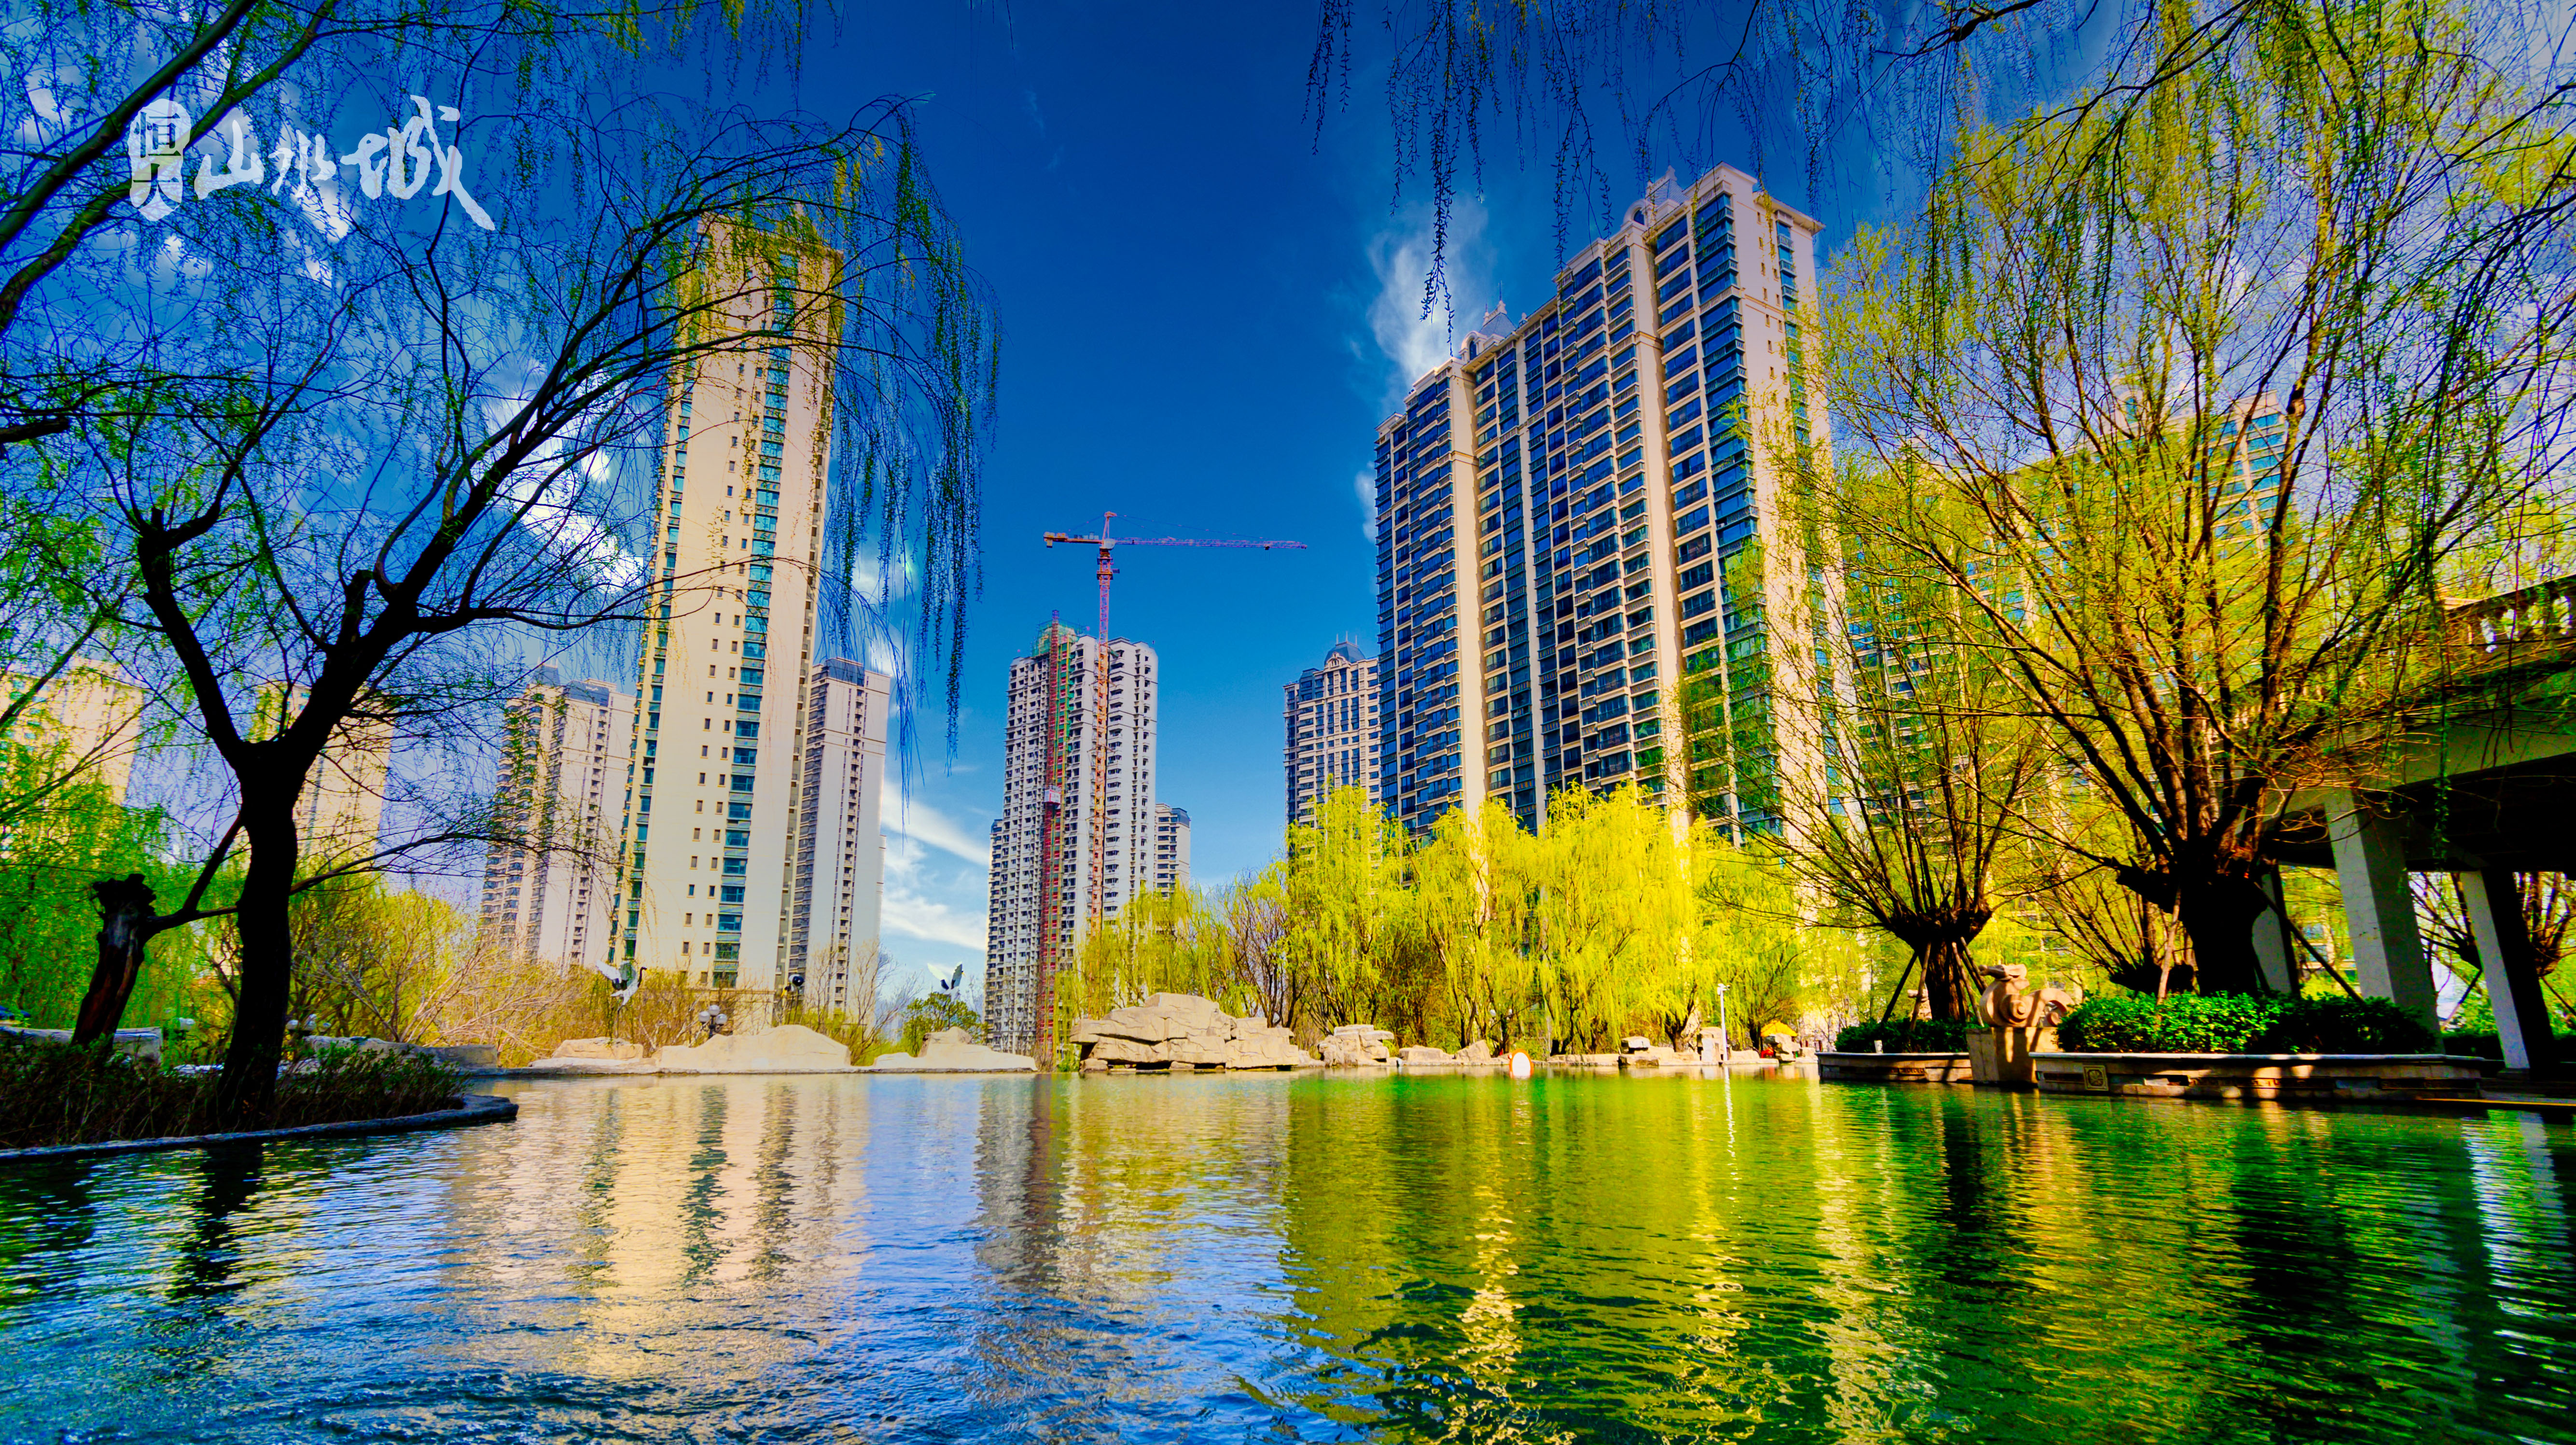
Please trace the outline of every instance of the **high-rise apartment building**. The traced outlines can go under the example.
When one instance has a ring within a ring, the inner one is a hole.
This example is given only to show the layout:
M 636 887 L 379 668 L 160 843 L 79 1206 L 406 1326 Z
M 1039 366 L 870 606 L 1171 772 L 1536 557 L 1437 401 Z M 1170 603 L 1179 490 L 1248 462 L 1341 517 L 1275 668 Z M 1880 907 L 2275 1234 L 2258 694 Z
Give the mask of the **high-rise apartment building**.
M 1304 671 L 1296 682 L 1286 685 L 1284 710 L 1287 817 L 1291 823 L 1311 823 L 1316 805 L 1339 786 L 1366 787 L 1372 804 L 1377 802 L 1380 725 L 1377 660 L 1362 656 L 1355 644 L 1335 643 L 1321 667 Z
M 820 338 L 835 321 L 803 302 L 830 290 L 842 257 L 793 225 L 770 231 L 722 224 L 701 234 L 705 302 L 739 332 L 775 328 L 777 342 L 705 355 L 672 380 L 654 505 L 653 600 L 639 658 L 627 798 L 619 958 L 643 969 L 677 970 L 696 986 L 785 989 L 797 923 L 797 872 L 808 827 L 806 758 L 830 446 L 833 357 L 798 338 Z M 813 821 L 817 843 L 865 830 L 866 823 L 833 814 Z M 838 890 L 813 897 L 832 904 L 831 928 L 804 920 L 808 951 L 838 925 Z M 833 796 L 873 817 L 873 800 L 837 788 Z
M 993 825 L 984 1010 L 988 1043 L 1006 1052 L 1052 1056 L 1057 1036 L 1052 975 L 1070 961 L 1092 911 L 1114 920 L 1129 897 L 1158 883 L 1155 750 L 1157 734 L 1157 658 L 1152 648 L 1125 638 L 1108 641 L 1105 709 L 1100 698 L 1102 643 L 1056 622 L 1045 628 L 1028 654 L 1012 660 L 1006 721 L 1003 812 Z
M 891 706 L 891 679 L 849 659 L 833 658 L 816 667 L 809 682 L 802 744 L 804 765 L 787 966 L 790 979 L 802 976 L 804 996 L 818 1006 L 853 1011 L 872 1006 L 877 990 L 884 853 L 880 815 Z
M 1585 246 L 1558 274 L 1555 295 L 1514 326 L 1496 316 L 1412 387 L 1403 410 L 1380 425 L 1375 453 L 1380 607 L 1380 799 L 1418 830 L 1446 809 L 1502 799 L 1528 827 L 1541 825 L 1547 793 L 1570 783 L 1601 789 L 1629 781 L 1659 797 L 1687 796 L 1737 828 L 1776 828 L 1769 783 L 1806 725 L 1773 700 L 1813 693 L 1794 684 L 1816 650 L 1795 621 L 1805 561 L 1780 526 L 1781 448 L 1826 446 L 1822 417 L 1810 417 L 1800 298 L 1813 295 L 1815 222 L 1766 195 L 1752 176 L 1723 165 L 1687 187 L 1659 181 L 1614 234 Z
M 49 755 L 49 767 L 103 785 L 115 802 L 123 803 L 141 741 L 144 692 L 123 679 L 114 664 L 79 658 L 39 689 L 39 696 L 18 713 L 12 740 L 25 747 Z M 31 676 L 0 669 L 10 703 L 16 703 L 37 680 Z
M 562 964 L 611 965 L 622 781 L 632 721 L 630 703 L 603 681 L 564 682 L 554 668 L 541 668 L 505 714 L 503 751 L 496 798 L 500 820 L 526 843 L 487 847 L 479 920 L 484 936 L 511 953 Z
M 1185 810 L 1166 804 L 1157 804 L 1155 811 L 1154 855 L 1152 879 L 1152 890 L 1164 893 L 1175 893 L 1190 887 L 1190 818 Z
M 307 871 L 372 855 L 380 848 L 393 739 L 391 726 L 376 718 L 354 714 L 343 717 L 306 779 L 295 809 L 300 866 Z M 254 730 L 265 735 L 281 727 L 289 709 L 300 709 L 306 696 L 300 685 L 269 683 L 256 696 Z

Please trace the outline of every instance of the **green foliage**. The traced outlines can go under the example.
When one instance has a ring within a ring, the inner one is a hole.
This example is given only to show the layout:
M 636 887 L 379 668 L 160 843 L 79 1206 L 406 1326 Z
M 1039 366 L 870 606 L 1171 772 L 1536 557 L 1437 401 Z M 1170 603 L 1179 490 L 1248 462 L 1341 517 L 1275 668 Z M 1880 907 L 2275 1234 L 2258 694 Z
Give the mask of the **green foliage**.
M 106 785 L 93 779 L 57 788 L 11 826 L 5 857 L 0 855 L 0 1001 L 37 1027 L 70 1027 L 96 962 L 99 917 L 88 885 L 100 879 L 141 873 L 165 901 L 183 897 L 195 874 L 166 862 L 167 821 L 158 810 L 130 808 L 115 801 Z M 211 1001 L 200 992 L 205 973 L 202 938 L 171 933 L 154 940 L 127 1012 L 128 1027 L 167 1023 L 176 1016 L 199 1016 Z M 21 782 L 24 754 L 14 747 L 0 791 Z
M 1882 1043 L 1886 1052 L 1928 1052 L 1955 1053 L 1964 1051 L 1966 1023 L 1961 1020 L 1927 1018 L 1916 1020 L 1893 1019 L 1883 1022 L 1862 1022 L 1845 1027 L 1837 1033 L 1834 1048 L 1842 1052 L 1873 1052 Z
M 23 1148 L 212 1133 L 214 1075 L 179 1072 L 121 1058 L 96 1049 L 43 1040 L 13 1039 L 0 1043 L 0 1148 Z M 327 1049 L 311 1062 L 286 1073 L 279 1081 L 272 1127 L 397 1117 L 454 1107 L 462 1077 L 444 1062 L 403 1051 Z
M 934 992 L 912 1000 L 904 1011 L 897 1051 L 915 1054 L 930 1034 L 950 1028 L 960 1028 L 980 1037 L 981 1020 L 975 1011 L 953 995 L 945 992 Z
M 1411 839 L 1354 787 L 1326 798 L 1312 823 L 1291 828 L 1283 867 L 1203 898 L 1144 899 L 1087 943 L 1070 994 L 1076 1011 L 1096 1012 L 1161 988 L 1200 994 L 1288 1025 L 1309 1041 L 1340 1023 L 1378 1023 L 1405 1038 L 1452 1048 L 1479 1037 L 1501 1048 L 1602 1050 L 1629 1033 L 1674 1039 L 1721 1016 L 1741 1043 L 1765 1024 L 1800 1020 L 1818 1004 L 1854 995 L 1863 951 L 1848 930 L 1805 927 L 1799 897 L 1775 853 L 1737 847 L 1708 823 L 1677 816 L 1631 788 L 1598 795 L 1573 787 L 1550 799 L 1548 828 L 1534 837 L 1500 804 L 1443 814 L 1427 838 Z
M 2058 1027 L 2061 1046 L 2080 1052 L 2155 1052 L 2246 1053 L 2273 1020 L 2272 1000 L 2246 995 L 2172 995 L 2161 1004 L 2144 994 L 2089 999 Z
M 2332 997 L 2285 998 L 2242 995 L 2174 995 L 2160 1004 L 2144 994 L 2090 998 L 2058 1028 L 2061 1046 L 2075 1052 L 2264 1053 L 2411 1053 L 2435 1049 L 2433 1035 L 2387 1000 Z
M 2439 1038 L 2389 999 L 2303 996 L 2278 1001 L 2278 1008 L 2254 1051 L 2293 1053 L 2411 1053 L 2439 1051 Z
M 2444 1033 L 2440 1050 L 2447 1055 L 2500 1060 L 2504 1057 L 2500 1038 L 2492 1032 L 2469 1032 L 2453 1031 Z

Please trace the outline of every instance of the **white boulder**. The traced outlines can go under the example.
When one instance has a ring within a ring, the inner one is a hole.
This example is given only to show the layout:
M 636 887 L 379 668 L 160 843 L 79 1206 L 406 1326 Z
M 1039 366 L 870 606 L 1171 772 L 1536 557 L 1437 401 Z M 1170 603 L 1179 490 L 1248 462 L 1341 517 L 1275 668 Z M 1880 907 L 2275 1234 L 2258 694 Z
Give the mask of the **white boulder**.
M 834 1072 L 850 1069 L 848 1047 L 828 1036 L 799 1025 L 786 1025 L 773 1028 L 715 1037 L 700 1045 L 666 1045 L 655 1054 L 654 1063 L 664 1073 L 763 1073 Z
M 869 1071 L 890 1073 L 965 1072 L 1035 1072 L 1036 1066 L 1031 1056 L 1001 1053 L 975 1040 L 962 1028 L 948 1028 L 927 1036 L 916 1055 L 898 1052 L 883 1055 L 866 1067 Z

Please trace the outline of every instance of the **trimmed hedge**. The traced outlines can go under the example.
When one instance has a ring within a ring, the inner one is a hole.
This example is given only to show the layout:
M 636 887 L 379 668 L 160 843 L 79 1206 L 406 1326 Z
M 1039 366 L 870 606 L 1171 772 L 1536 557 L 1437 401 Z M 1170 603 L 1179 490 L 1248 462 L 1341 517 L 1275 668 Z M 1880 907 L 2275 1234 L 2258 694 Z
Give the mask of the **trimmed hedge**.
M 113 1055 L 102 1049 L 46 1040 L 0 1042 L 0 1148 L 15 1149 L 192 1135 L 222 1130 L 211 1110 L 216 1074 L 175 1072 Z M 453 1107 L 463 1079 L 457 1070 L 440 1060 L 404 1051 L 325 1049 L 309 1064 L 280 1073 L 269 1128 L 406 1116 Z
M 1956 1053 L 1965 1051 L 1965 1023 L 1957 1020 L 1924 1019 L 1912 1021 L 1896 1020 L 1848 1025 L 1836 1033 L 1835 1048 L 1838 1052 L 1869 1053 L 1876 1043 L 1883 1041 L 1886 1052 Z
M 2094 998 L 2081 1005 L 2058 1028 L 2060 1047 L 2073 1052 L 2211 1053 L 2426 1053 L 2440 1050 L 2437 1037 L 2389 1001 L 2378 999 L 2183 994 L 2168 997 L 2162 1005 L 2144 994 Z

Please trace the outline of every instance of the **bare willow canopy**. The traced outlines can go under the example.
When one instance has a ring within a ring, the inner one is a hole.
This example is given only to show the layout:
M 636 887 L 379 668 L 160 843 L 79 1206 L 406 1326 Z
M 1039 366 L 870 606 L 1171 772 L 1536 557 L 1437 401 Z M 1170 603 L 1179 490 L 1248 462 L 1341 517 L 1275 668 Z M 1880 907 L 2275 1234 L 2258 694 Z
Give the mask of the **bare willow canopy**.
M 203 868 L 185 899 L 160 899 L 147 932 L 227 914 L 241 937 L 240 1006 L 227 1063 L 226 1106 L 248 1118 L 265 1110 L 287 1004 L 288 898 L 323 877 L 436 861 L 506 829 L 465 778 L 532 652 L 597 628 L 635 630 L 651 615 L 652 496 L 674 378 L 699 359 L 791 340 L 820 358 L 832 428 L 826 618 L 844 634 L 902 635 L 954 706 L 968 599 L 976 589 L 979 463 L 991 422 L 996 334 L 988 301 L 931 186 L 904 102 L 884 101 L 840 120 L 704 106 L 637 82 L 722 90 L 766 62 L 793 58 L 804 16 L 760 9 L 567 11 L 464 2 L 430 9 L 252 4 L 128 24 L 78 8 L 8 33 L 9 61 L 31 79 L 37 147 L 13 154 L 0 230 L 0 506 L 49 521 L 44 547 L 85 559 L 83 596 L 8 642 L 40 663 L 85 647 L 110 649 L 200 752 L 215 807 L 197 819 Z M 403 739 L 389 835 L 354 854 L 305 847 L 293 804 L 333 738 L 355 727 Z M 772 252 L 807 257 L 781 289 Z

